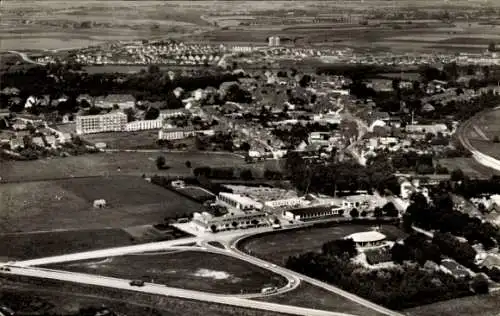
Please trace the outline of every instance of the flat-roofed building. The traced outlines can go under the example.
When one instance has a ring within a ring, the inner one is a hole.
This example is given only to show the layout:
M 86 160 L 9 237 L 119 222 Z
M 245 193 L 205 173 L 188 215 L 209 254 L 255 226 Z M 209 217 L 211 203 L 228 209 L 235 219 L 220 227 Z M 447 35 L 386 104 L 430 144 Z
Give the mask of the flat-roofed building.
M 236 229 L 241 229 L 255 227 L 270 226 L 271 224 L 267 214 L 263 212 L 254 210 L 243 212 L 244 211 L 229 212 L 221 216 L 215 216 L 208 212 L 197 212 L 193 214 L 193 219 L 191 223 L 198 230 L 215 232 Z
M 331 217 L 342 216 L 346 212 L 342 206 L 334 205 L 323 205 L 321 206 L 316 206 L 287 210 L 283 212 L 283 216 L 288 219 L 300 221 L 303 221 L 319 219 Z
M 224 187 L 232 191 L 232 193 L 241 194 L 248 196 L 254 200 L 261 203 L 265 206 L 271 208 L 290 207 L 294 206 L 297 207 L 305 203 L 304 199 L 300 198 L 295 191 L 278 188 L 264 187 L 252 187 L 240 185 L 224 185 Z
M 142 120 L 130 122 L 125 125 L 125 131 L 138 131 L 145 130 L 158 129 L 162 128 L 163 124 L 163 120 L 161 119 L 157 119 L 153 120 Z
M 98 115 L 78 116 L 76 119 L 76 134 L 85 134 L 106 132 L 117 131 L 124 131 L 125 127 L 127 123 L 127 117 L 124 113 L 120 112 Z
M 386 239 L 385 235 L 377 231 L 371 231 L 365 232 L 354 233 L 343 238 L 346 239 L 352 239 L 356 245 L 358 249 L 363 250 L 372 248 L 376 248 L 387 247 L 390 245 Z
M 225 192 L 220 192 L 216 200 L 224 205 L 238 209 L 244 211 L 246 210 L 259 209 L 259 210 L 263 208 L 263 204 L 247 196 L 240 194 L 229 193 Z

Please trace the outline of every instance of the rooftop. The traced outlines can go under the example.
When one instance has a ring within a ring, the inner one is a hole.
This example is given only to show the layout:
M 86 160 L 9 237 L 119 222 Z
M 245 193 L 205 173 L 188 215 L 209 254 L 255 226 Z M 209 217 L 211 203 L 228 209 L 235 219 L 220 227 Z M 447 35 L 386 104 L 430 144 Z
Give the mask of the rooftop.
M 356 243 L 369 242 L 380 241 L 386 239 L 385 235 L 376 231 L 371 231 L 367 232 L 364 232 L 354 233 L 343 238 L 346 239 L 351 239 Z

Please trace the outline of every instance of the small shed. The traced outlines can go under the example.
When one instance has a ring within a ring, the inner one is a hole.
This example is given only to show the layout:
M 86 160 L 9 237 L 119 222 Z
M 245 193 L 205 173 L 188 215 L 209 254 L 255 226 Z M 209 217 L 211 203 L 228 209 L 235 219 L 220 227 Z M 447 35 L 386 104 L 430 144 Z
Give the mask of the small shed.
M 102 208 L 106 207 L 106 200 L 102 199 L 96 199 L 98 200 L 94 200 L 93 205 L 94 208 Z

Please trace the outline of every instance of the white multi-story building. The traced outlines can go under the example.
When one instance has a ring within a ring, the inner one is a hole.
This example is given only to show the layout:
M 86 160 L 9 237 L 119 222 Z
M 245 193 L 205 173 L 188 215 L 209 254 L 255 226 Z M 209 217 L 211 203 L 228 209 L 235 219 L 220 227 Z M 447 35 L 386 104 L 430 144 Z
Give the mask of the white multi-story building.
M 153 120 L 142 120 L 130 122 L 125 125 L 125 131 L 136 131 L 145 130 L 158 129 L 162 128 L 163 124 L 163 120 L 161 119 L 157 119 Z
M 271 47 L 275 47 L 280 46 L 280 37 L 276 36 L 272 36 L 268 38 L 268 46 Z
M 211 129 L 212 130 L 195 130 L 192 128 L 187 127 L 183 128 L 179 128 L 175 127 L 177 128 L 168 128 L 162 129 L 159 131 L 158 138 L 160 140 L 177 140 L 198 135 L 204 135 L 211 136 L 215 135 L 215 131 Z
M 127 123 L 127 117 L 124 113 L 120 112 L 99 115 L 78 116 L 76 119 L 76 134 L 85 134 L 105 132 L 116 131 L 123 131 Z

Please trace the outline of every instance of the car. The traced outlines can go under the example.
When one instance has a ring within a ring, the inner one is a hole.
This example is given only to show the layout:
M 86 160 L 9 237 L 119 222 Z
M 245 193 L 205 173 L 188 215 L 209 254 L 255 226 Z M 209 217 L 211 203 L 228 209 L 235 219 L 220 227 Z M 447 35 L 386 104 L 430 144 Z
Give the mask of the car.
M 3 271 L 10 271 L 12 270 L 8 267 L 0 267 L 0 270 Z
M 131 286 L 135 286 L 139 287 L 144 286 L 144 284 L 145 282 L 141 280 L 132 280 L 130 283 Z

